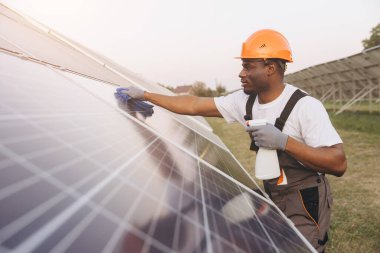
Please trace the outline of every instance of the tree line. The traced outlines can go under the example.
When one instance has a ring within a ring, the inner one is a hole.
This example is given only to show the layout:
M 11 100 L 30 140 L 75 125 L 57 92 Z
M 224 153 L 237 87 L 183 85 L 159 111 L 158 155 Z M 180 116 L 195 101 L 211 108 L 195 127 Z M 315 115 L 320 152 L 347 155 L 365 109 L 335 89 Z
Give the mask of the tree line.
M 225 86 L 220 83 L 217 83 L 215 89 L 212 89 L 205 84 L 204 82 L 200 81 L 196 81 L 192 84 L 189 85 L 191 85 L 191 89 L 189 93 L 191 95 L 202 97 L 215 97 L 220 96 L 225 94 L 227 90 L 226 90 Z M 174 87 L 162 84 L 158 84 L 172 91 L 174 91 Z
M 204 82 L 198 81 L 197 81 L 192 84 L 192 88 L 190 92 L 191 95 L 193 95 L 201 97 L 214 97 L 222 95 L 226 92 L 226 87 L 219 83 L 217 84 L 215 90 L 208 87 L 207 86 Z

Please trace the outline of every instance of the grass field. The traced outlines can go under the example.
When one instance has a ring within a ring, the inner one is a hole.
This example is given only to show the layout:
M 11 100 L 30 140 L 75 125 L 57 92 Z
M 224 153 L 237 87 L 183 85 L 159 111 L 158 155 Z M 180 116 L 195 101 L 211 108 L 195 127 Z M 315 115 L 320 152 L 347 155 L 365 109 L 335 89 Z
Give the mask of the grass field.
M 370 104 L 368 100 L 367 101 L 363 100 L 364 101 L 359 101 L 348 108 L 347 107 L 347 111 L 354 112 L 360 112 L 369 113 L 367 112 L 375 113 L 379 113 L 380 111 L 380 102 L 375 100 Z M 342 101 L 342 103 L 336 102 L 335 105 L 332 101 L 328 101 L 324 103 L 325 108 L 328 110 L 333 111 L 337 111 L 343 105 L 349 101 Z
M 339 178 L 332 176 L 328 176 L 332 187 L 334 198 L 334 203 L 332 217 L 332 225 L 330 231 L 327 252 L 380 252 L 380 132 L 380 114 L 356 113 L 348 112 L 335 116 L 331 116 L 331 120 L 341 136 L 343 140 L 346 154 L 348 161 L 348 169 L 344 176 Z M 223 119 L 211 118 L 206 119 L 213 128 L 215 133 L 220 136 L 224 143 L 229 147 L 231 151 L 244 167 L 248 171 L 253 175 L 254 154 L 248 149 L 250 140 L 243 127 L 237 124 L 226 124 Z

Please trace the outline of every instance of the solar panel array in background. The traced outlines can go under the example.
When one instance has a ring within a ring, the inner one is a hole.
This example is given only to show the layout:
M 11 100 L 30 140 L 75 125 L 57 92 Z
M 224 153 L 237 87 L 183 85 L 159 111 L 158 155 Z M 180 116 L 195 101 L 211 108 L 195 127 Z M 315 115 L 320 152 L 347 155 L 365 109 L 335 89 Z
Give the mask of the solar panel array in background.
M 313 250 L 272 203 L 254 192 L 258 188 L 216 136 L 186 118 L 174 115 L 155 106 L 153 116 L 146 115 L 125 104 L 118 104 L 113 95 L 116 86 L 52 68 L 50 64 L 36 64 L 33 59 L 19 56 L 30 51 L 20 51 L 19 39 L 13 37 L 37 36 L 32 32 L 18 33 L 21 26 L 14 23 L 3 23 L 4 19 L 12 20 L 20 17 L 11 12 L 1 15 L 0 43 L 3 48 L 0 57 L 0 252 L 307 252 Z M 89 63 L 84 68 L 99 67 L 71 48 L 71 53 L 65 59 L 69 65 L 71 57 Z M 30 43 L 44 55 L 49 55 L 50 46 L 57 58 L 57 47 L 47 44 Z M 42 42 L 47 35 L 39 33 Z

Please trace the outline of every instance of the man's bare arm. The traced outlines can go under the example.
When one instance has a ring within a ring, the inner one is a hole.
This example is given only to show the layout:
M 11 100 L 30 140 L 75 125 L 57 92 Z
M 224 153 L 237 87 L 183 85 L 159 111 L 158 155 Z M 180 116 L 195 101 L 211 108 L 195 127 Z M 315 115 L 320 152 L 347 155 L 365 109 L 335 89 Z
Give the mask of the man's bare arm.
M 272 149 L 276 149 L 284 151 L 311 169 L 317 172 L 330 174 L 338 176 L 342 176 L 345 172 L 347 167 L 347 162 L 343 148 L 343 144 L 338 144 L 327 147 L 314 148 L 303 143 L 283 133 L 272 124 L 263 125 L 255 127 L 250 131 L 257 146 Z
M 285 151 L 302 163 L 306 166 L 318 172 L 322 173 L 331 174 L 337 176 L 342 176 L 345 172 L 347 168 L 347 162 L 343 148 L 343 144 L 337 144 L 330 147 L 326 147 L 314 148 L 302 143 L 291 137 L 289 137 L 285 148 Z
M 154 104 L 164 108 L 175 113 L 186 115 L 198 116 L 215 117 L 222 117 L 216 106 L 213 98 L 207 97 L 199 97 L 187 95 L 177 96 L 170 96 L 153 93 L 145 91 L 144 94 L 144 99 Z

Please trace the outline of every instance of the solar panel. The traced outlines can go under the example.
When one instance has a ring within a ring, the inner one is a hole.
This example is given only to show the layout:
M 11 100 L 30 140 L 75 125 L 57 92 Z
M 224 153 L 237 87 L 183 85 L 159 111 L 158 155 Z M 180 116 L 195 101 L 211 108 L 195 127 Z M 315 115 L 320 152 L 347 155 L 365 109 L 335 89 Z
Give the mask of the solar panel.
M 139 75 L 113 62 L 107 58 L 63 36 L 51 29 L 40 24 L 37 27 L 38 22 L 31 23 L 29 19 L 15 13 L 5 6 L 0 3 L 0 25 L 0 34 L 2 34 L 2 38 L 0 38 L 0 47 L 19 53 L 25 54 L 25 57 L 31 57 L 32 59 L 47 63 L 69 72 L 74 72 L 85 76 L 120 85 L 138 85 L 148 90 L 166 94 L 173 94 L 172 92 L 158 85 L 146 80 Z M 202 117 L 191 117 L 176 115 L 177 120 L 197 131 L 219 145 L 223 145 L 219 139 L 214 135 L 210 133 L 211 129 Z
M 155 107 L 152 116 L 120 106 L 112 95 L 116 87 L 110 84 L 61 71 L 50 66 L 15 56 L 3 48 L 0 56 L 0 252 L 309 252 L 314 250 L 272 202 L 256 193 L 257 185 L 247 174 L 227 149 L 201 133 L 161 108 Z
M 302 241 L 295 232 L 271 204 L 224 176 L 205 160 L 197 157 L 202 150 L 196 146 L 202 143 L 194 132 L 187 135 L 183 127 L 178 134 L 169 129 L 172 133 L 171 140 L 164 135 L 166 130 L 145 126 L 134 117 L 118 111 L 117 106 L 110 103 L 114 87 L 110 86 L 108 94 L 104 94 L 105 99 L 98 98 L 60 73 L 40 65 L 2 54 L 1 83 L 1 141 L 1 178 L 8 179 L 1 183 L 1 239 L 3 247 L 18 250 L 36 247 L 36 252 L 51 250 L 63 251 L 73 247 L 84 247 L 84 243 L 75 243 L 87 229 L 99 223 L 114 232 L 120 229 L 118 243 L 123 233 L 130 233 L 144 242 L 150 236 L 155 238 L 155 228 L 145 231 L 151 222 L 157 222 L 176 235 L 178 241 L 167 242 L 171 237 L 152 239 L 147 248 L 156 247 L 164 251 L 181 250 L 180 236 L 175 231 L 181 231 L 181 225 L 169 226 L 170 219 L 193 227 L 196 236 L 200 241 L 193 244 L 201 251 L 208 247 L 224 248 L 225 243 L 235 250 L 242 248 L 251 252 L 254 247 L 279 247 L 270 241 L 263 231 L 272 229 L 257 219 L 256 227 L 252 229 L 251 224 L 242 225 L 227 221 L 241 216 L 250 220 L 256 215 L 256 206 L 264 206 L 269 210 L 275 225 L 288 230 L 283 236 L 288 241 L 291 233 L 296 238 L 295 245 L 301 249 Z M 222 209 L 230 200 L 235 203 L 240 194 L 241 202 L 247 201 L 250 209 L 242 211 L 235 207 L 226 213 L 237 212 L 225 218 Z M 110 241 L 97 241 L 97 245 L 84 249 L 91 251 L 105 247 L 112 249 Z M 232 246 L 235 226 L 245 244 Z M 220 165 L 233 164 L 234 160 L 226 158 Z M 108 87 L 94 82 L 94 89 Z M 194 221 L 193 212 L 198 212 L 198 223 Z M 208 153 L 221 152 L 214 147 Z M 258 238 L 252 246 L 252 237 Z M 69 226 L 71 218 L 76 221 Z M 205 225 L 207 215 L 210 221 Z M 218 160 L 218 153 L 213 159 Z M 225 224 L 219 227 L 222 220 Z M 225 165 L 226 169 L 233 167 Z

